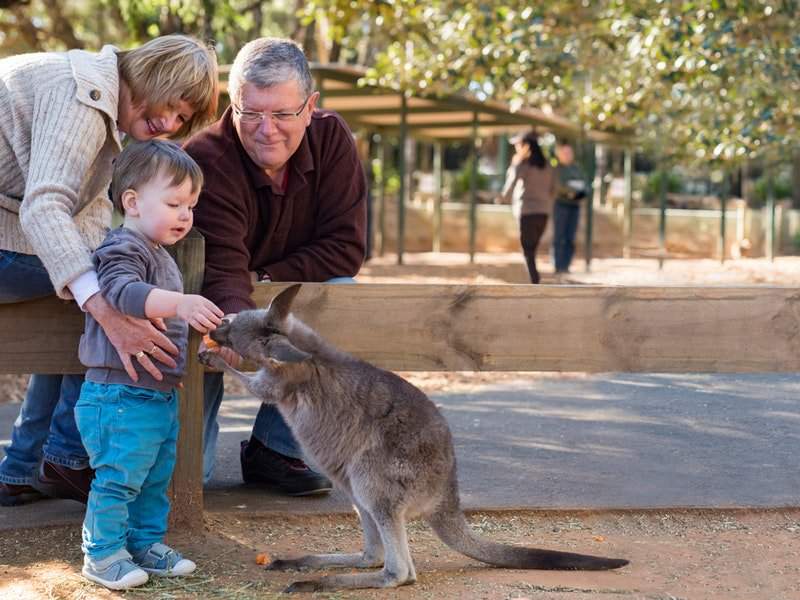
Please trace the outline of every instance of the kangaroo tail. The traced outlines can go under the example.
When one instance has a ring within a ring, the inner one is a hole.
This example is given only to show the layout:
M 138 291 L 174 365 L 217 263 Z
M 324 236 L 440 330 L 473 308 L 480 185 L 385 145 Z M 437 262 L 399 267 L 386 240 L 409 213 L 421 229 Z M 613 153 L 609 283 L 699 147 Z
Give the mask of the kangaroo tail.
M 628 564 L 629 560 L 609 558 L 501 544 L 477 536 L 470 528 L 460 507 L 443 508 L 427 517 L 428 523 L 445 544 L 468 557 L 499 567 L 523 569 L 564 570 L 604 570 L 620 568 Z

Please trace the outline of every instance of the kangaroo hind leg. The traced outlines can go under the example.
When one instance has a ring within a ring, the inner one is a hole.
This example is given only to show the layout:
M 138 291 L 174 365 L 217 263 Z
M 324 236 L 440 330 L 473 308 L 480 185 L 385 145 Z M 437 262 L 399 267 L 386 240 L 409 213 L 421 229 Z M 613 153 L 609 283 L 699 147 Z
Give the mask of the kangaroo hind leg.
M 293 592 L 334 591 L 344 589 L 383 588 L 392 588 L 415 582 L 416 578 L 408 547 L 404 518 L 396 513 L 371 510 L 370 512 L 379 533 L 385 555 L 383 570 L 374 572 L 334 575 L 327 576 L 314 580 L 294 582 L 284 591 Z
M 361 523 L 364 540 L 364 550 L 359 553 L 337 553 L 308 555 L 293 559 L 276 559 L 266 566 L 267 570 L 280 570 L 335 567 L 366 568 L 379 567 L 383 565 L 383 546 L 378 528 L 369 512 L 363 507 L 354 502 Z

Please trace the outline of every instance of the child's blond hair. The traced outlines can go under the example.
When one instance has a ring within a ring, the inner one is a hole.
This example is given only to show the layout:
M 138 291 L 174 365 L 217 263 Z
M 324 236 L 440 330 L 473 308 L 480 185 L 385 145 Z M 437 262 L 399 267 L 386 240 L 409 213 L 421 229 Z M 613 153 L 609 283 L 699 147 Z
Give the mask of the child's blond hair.
M 183 99 L 195 110 L 193 115 L 180 129 L 174 137 L 185 137 L 212 120 L 216 115 L 219 91 L 217 58 L 211 47 L 192 37 L 181 35 L 166 35 L 151 40 L 139 47 L 117 53 L 120 76 L 130 89 L 132 102 L 137 106 L 142 105 L 152 109 L 161 109 L 175 105 Z
M 144 184 L 152 180 L 161 174 L 171 178 L 171 186 L 179 186 L 189 177 L 191 181 L 192 193 L 199 191 L 203 183 L 203 174 L 198 164 L 176 143 L 164 140 L 150 140 L 129 144 L 116 160 L 111 185 L 111 193 L 114 206 L 120 213 L 124 215 L 124 208 L 122 204 L 122 194 L 129 189 L 137 190 Z

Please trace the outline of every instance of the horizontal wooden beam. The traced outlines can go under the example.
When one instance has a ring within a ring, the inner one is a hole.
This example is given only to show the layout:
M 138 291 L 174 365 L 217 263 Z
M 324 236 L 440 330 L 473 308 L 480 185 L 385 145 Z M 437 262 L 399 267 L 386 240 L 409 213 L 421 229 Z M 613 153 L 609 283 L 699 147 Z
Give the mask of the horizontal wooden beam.
M 800 372 L 800 292 L 790 288 L 764 287 L 609 287 L 575 286 L 359 284 L 353 285 L 304 284 L 296 302 L 296 313 L 338 347 L 383 367 L 395 370 L 704 372 Z M 79 372 L 76 350 L 84 316 L 72 304 L 50 299 L 0 307 L 0 373 Z M 263 306 L 284 284 L 258 284 L 253 298 Z

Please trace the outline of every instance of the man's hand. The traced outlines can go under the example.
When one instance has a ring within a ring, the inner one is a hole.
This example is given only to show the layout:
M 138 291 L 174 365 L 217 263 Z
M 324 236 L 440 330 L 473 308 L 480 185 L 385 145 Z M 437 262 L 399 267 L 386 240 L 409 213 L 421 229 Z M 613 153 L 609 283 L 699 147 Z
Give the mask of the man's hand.
M 184 294 L 177 304 L 177 316 L 186 321 L 196 330 L 204 334 L 211 330 L 215 329 L 221 322 L 224 315 L 223 311 L 214 304 L 214 303 L 202 296 L 193 294 Z
M 178 365 L 171 355 L 178 355 L 179 349 L 147 319 L 138 319 L 118 312 L 99 293 L 95 293 L 83 306 L 100 325 L 117 352 L 127 373 L 133 381 L 138 381 L 138 375 L 131 360 L 135 357 L 146 371 L 156 380 L 161 381 L 164 377 L 151 359 L 155 360 L 170 368 L 174 368 Z

